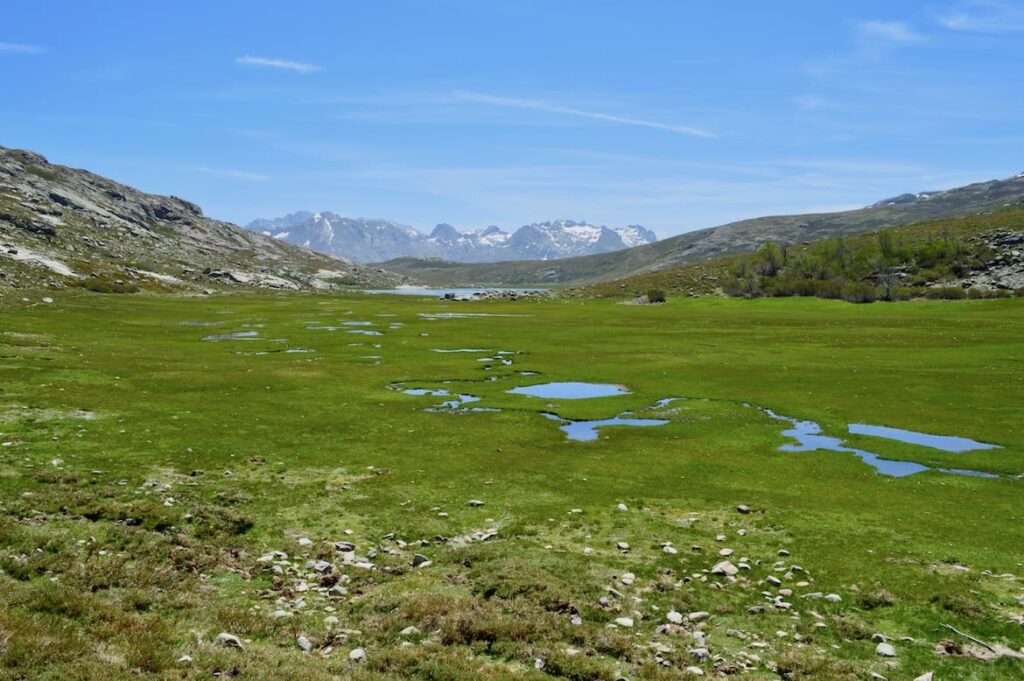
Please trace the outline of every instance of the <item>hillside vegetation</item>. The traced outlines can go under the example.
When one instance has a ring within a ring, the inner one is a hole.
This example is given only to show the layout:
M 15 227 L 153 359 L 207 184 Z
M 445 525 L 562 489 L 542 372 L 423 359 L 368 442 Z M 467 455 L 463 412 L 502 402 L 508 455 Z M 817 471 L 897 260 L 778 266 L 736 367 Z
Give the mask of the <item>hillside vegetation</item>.
M 586 294 L 602 296 L 640 295 L 651 289 L 662 289 L 678 295 L 696 295 L 718 292 L 745 297 L 801 295 L 844 299 L 857 302 L 925 297 L 959 298 L 1005 296 L 1024 286 L 1024 208 L 1009 208 L 991 214 L 924 222 L 851 237 L 838 237 L 792 246 L 765 241 L 755 252 L 645 274 L 583 288 Z

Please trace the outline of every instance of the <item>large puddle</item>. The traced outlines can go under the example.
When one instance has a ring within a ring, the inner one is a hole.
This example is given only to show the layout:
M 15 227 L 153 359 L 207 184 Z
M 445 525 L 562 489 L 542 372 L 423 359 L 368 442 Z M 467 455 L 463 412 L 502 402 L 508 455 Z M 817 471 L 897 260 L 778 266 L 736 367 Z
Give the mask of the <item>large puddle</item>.
M 630 391 L 621 385 L 578 382 L 552 382 L 520 387 L 506 391 L 510 394 L 522 395 L 550 399 L 564 399 L 571 400 L 609 397 L 628 394 Z
M 977 450 L 1000 449 L 998 445 L 983 443 L 967 438 L 953 436 L 935 435 L 895 428 L 862 424 L 849 424 L 848 429 L 851 434 L 873 436 L 927 447 L 953 453 L 960 453 Z
M 761 410 L 772 418 L 789 422 L 793 427 L 785 430 L 782 434 L 796 440 L 796 444 L 784 444 L 778 449 L 789 452 L 829 451 L 853 454 L 881 474 L 893 477 L 903 477 L 931 470 L 950 474 L 989 478 L 999 478 L 997 474 L 956 468 L 935 468 L 912 462 L 886 459 L 877 454 L 856 448 L 845 446 L 842 439 L 825 435 L 818 423 L 780 415 L 767 408 Z

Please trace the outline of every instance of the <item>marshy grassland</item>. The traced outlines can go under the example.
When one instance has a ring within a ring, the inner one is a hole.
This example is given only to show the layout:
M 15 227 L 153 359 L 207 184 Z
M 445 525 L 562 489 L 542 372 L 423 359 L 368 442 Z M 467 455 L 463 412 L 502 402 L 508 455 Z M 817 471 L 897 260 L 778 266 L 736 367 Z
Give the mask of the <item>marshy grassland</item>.
M 662 306 L 624 306 L 609 300 L 447 302 L 403 296 L 347 295 L 107 296 L 73 291 L 0 303 L 0 677 L 14 679 L 163 678 L 665 679 L 707 677 L 865 679 L 873 672 L 891 679 L 1007 679 L 1024 677 L 1024 661 L 1012 657 L 1024 644 L 1024 427 L 1024 299 L 909 302 L 863 305 L 816 299 L 671 299 Z M 934 471 L 898 478 L 880 475 L 849 453 L 780 451 L 786 426 L 756 407 L 819 423 L 826 433 L 888 458 L 1000 474 L 983 479 Z M 851 422 L 972 438 L 1001 448 L 958 454 L 845 432 Z M 605 419 L 627 411 L 670 421 L 658 427 L 601 429 L 595 442 L 572 442 L 543 411 L 569 419 Z M 569 401 L 508 394 L 511 388 L 549 381 L 609 382 L 629 388 L 626 395 Z M 449 396 L 405 394 L 416 387 L 481 398 L 454 410 L 440 406 Z

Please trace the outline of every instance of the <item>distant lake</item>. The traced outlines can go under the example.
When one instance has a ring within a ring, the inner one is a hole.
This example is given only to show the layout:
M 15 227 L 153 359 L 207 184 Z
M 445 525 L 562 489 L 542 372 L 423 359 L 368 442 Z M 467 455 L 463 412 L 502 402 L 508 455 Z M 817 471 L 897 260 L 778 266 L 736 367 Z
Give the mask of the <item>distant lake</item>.
M 460 296 L 470 296 L 476 294 L 482 294 L 488 291 L 504 291 L 520 293 L 531 292 L 541 292 L 549 290 L 542 288 L 517 288 L 495 287 L 484 287 L 480 288 L 407 288 L 385 289 L 370 289 L 364 290 L 365 293 L 374 294 L 385 294 L 417 296 L 441 297 L 450 294 Z

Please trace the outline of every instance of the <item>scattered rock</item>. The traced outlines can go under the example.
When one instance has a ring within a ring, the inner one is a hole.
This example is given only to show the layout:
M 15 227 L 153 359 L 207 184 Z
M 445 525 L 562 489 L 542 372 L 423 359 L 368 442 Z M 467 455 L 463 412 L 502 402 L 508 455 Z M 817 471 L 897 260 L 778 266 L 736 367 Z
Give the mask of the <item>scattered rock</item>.
M 736 507 L 737 512 L 741 514 L 748 514 L 752 511 L 747 505 L 741 504 Z
M 684 616 L 679 612 L 673 610 L 668 612 L 666 616 L 669 622 L 676 624 L 681 624 L 684 620 Z
M 615 623 L 620 626 L 628 628 L 632 628 L 634 626 L 634 622 L 632 618 L 625 617 L 615 618 Z
M 470 499 L 467 503 L 468 506 L 473 507 L 480 507 L 484 506 L 484 502 L 482 500 L 474 499 Z
M 222 632 L 217 635 L 215 639 L 215 643 L 228 647 L 243 649 L 242 641 L 236 636 L 226 632 Z
M 309 652 L 312 650 L 313 646 L 310 640 L 306 637 L 302 635 L 299 635 L 296 640 L 298 647 L 304 652 Z
M 876 645 L 875 654 L 882 657 L 896 657 L 897 653 L 894 647 L 888 643 L 883 642 Z
M 366 654 L 364 648 L 355 648 L 349 653 L 348 657 L 350 661 L 357 662 L 361 662 L 366 659 Z
M 720 575 L 731 576 L 736 575 L 740 570 L 728 560 L 722 561 L 714 565 L 711 569 L 711 573 L 714 575 Z

